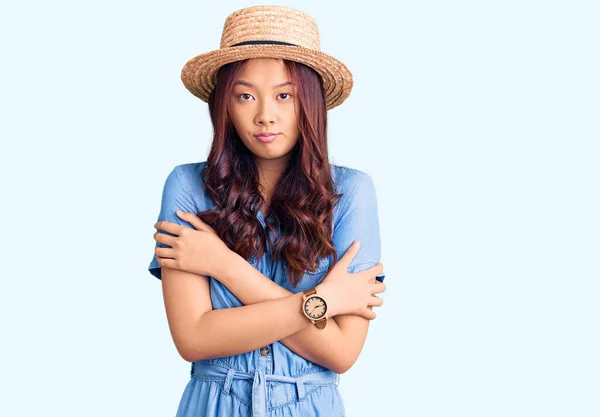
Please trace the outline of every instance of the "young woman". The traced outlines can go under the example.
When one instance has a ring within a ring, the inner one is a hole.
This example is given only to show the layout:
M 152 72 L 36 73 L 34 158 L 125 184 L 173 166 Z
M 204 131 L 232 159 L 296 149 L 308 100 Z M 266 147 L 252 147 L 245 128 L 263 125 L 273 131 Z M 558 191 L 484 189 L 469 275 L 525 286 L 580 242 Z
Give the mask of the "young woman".
M 352 76 L 343 64 L 320 51 L 315 20 L 298 10 L 275 6 L 258 6 L 237 11 L 226 19 L 220 49 L 191 59 L 184 67 L 181 80 L 192 93 L 208 103 L 215 135 L 207 161 L 177 165 L 166 179 L 155 236 L 157 243 L 149 271 L 161 280 L 167 317 L 173 340 L 180 355 L 192 364 L 191 377 L 180 401 L 177 416 L 344 416 L 344 406 L 338 390 L 339 375 L 349 369 L 358 358 L 366 337 L 369 321 L 377 316 L 371 309 L 384 303 L 375 294 L 385 291 L 380 260 L 380 241 L 375 188 L 370 176 L 358 170 L 328 163 L 326 127 L 328 110 L 342 103 L 352 88 Z

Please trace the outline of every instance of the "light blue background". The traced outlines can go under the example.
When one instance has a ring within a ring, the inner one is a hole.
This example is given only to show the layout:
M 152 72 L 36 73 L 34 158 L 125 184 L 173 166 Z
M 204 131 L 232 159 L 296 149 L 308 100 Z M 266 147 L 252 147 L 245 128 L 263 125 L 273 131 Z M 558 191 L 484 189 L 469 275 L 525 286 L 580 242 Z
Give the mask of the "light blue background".
M 365 171 L 373 177 L 377 189 L 387 290 L 358 363 L 340 379 L 348 417 L 371 415 L 417 417 L 462 416 L 600 416 L 600 366 L 599 354 L 600 152 L 599 5 L 591 1 L 453 1 L 370 2 L 281 1 L 313 15 L 321 30 L 321 49 L 346 63 L 355 75 L 355 88 L 346 103 L 330 112 L 330 161 Z M 178 356 L 169 333 L 159 282 L 146 271 L 154 249 L 153 234 L 165 178 L 175 165 L 206 159 L 212 132 L 206 104 L 189 94 L 179 79 L 181 67 L 191 57 L 218 47 L 225 16 L 257 2 L 151 1 L 3 2 L 0 10 L 1 74 L 0 80 L 2 199 L 2 335 L 0 415 L 173 416 L 189 375 L 189 364 Z

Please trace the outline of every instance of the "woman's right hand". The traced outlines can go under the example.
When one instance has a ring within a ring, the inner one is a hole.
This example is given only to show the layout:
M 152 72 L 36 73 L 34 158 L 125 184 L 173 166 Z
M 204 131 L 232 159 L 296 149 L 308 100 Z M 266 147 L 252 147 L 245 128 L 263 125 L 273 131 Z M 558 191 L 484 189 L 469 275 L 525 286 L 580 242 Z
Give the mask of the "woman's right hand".
M 376 318 L 376 313 L 371 310 L 371 306 L 380 306 L 384 303 L 382 299 L 374 295 L 385 291 L 387 285 L 374 279 L 383 272 L 383 264 L 379 263 L 372 267 L 363 271 L 355 273 L 347 272 L 348 267 L 357 254 L 360 246 L 359 242 L 355 241 L 333 267 L 321 283 L 317 285 L 317 292 L 324 297 L 327 303 L 327 316 L 332 317 L 339 314 L 349 314 L 358 315 L 370 320 Z

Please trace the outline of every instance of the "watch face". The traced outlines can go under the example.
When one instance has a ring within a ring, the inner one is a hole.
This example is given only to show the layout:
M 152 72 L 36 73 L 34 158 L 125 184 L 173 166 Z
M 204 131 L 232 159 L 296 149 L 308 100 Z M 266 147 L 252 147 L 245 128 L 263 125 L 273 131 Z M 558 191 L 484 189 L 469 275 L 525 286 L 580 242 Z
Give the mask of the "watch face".
M 304 311 L 306 315 L 312 319 L 316 320 L 322 318 L 325 314 L 327 310 L 327 306 L 325 300 L 317 295 L 315 295 L 310 297 L 305 301 L 304 306 Z

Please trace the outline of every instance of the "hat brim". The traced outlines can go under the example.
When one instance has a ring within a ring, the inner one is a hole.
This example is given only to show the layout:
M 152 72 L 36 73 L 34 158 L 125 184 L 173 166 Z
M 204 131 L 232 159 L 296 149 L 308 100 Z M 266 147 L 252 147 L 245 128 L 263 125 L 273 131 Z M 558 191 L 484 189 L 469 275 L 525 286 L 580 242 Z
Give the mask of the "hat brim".
M 184 66 L 181 73 L 181 78 L 186 88 L 193 94 L 207 103 L 209 96 L 216 84 L 216 72 L 222 66 L 232 62 L 254 58 L 280 58 L 302 63 L 313 68 L 321 75 L 326 96 L 327 111 L 341 104 L 350 94 L 353 84 L 352 74 L 343 63 L 329 55 L 317 50 L 296 46 L 273 45 L 269 44 L 263 45 L 255 44 L 223 48 L 199 55 L 189 60 Z

